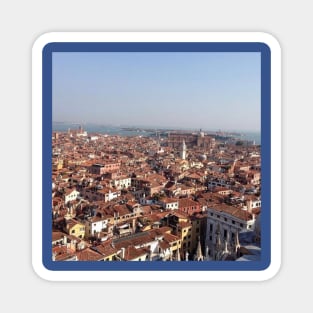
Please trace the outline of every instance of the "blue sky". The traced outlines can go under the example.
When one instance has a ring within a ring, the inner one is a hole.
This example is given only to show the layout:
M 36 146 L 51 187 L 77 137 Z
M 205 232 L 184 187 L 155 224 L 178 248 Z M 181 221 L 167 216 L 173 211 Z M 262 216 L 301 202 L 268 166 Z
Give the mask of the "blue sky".
M 94 53 L 90 52 L 78 53 L 53 53 L 53 122 L 95 123 L 107 125 L 166 127 L 213 130 L 221 129 L 226 130 L 260 131 L 261 82 L 261 58 L 260 53 L 230 53 L 192 52 L 188 53 L 166 52 L 115 52 L 111 53 L 101 52 Z

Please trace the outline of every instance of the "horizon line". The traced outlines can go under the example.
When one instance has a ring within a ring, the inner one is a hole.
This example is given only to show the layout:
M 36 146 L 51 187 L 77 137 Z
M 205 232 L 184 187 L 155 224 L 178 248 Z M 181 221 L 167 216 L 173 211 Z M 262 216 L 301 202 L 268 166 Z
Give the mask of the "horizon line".
M 205 129 L 202 127 L 182 127 L 180 126 L 174 127 L 155 125 L 142 125 L 120 124 L 114 124 L 95 122 L 88 122 L 68 121 L 52 121 L 52 123 L 61 124 L 67 124 L 82 125 L 80 126 L 86 125 L 90 125 L 108 127 L 125 128 L 123 127 L 151 129 L 158 130 L 156 129 L 171 130 L 184 130 L 193 131 L 222 132 L 226 132 L 230 133 L 251 132 L 261 134 L 261 128 L 260 130 L 250 129 L 229 129 L 221 128 L 209 129 Z

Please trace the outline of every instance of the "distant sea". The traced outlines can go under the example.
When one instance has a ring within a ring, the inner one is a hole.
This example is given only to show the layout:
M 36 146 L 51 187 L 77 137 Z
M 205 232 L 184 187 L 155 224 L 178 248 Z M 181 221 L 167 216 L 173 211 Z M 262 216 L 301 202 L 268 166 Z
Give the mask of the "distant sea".
M 58 122 L 53 122 L 52 127 L 54 132 L 55 131 L 65 132 L 70 129 L 73 130 L 77 130 L 80 126 L 88 133 L 97 133 L 110 135 L 129 136 L 135 136 L 133 135 L 142 136 L 150 136 L 152 132 L 143 131 L 143 128 L 128 127 L 116 126 L 109 126 L 93 124 L 85 124 Z
M 54 131 L 67 132 L 69 129 L 73 130 L 77 130 L 80 126 L 89 133 L 97 133 L 110 135 L 129 136 L 135 136 L 133 135 L 141 136 L 145 136 L 147 137 L 156 134 L 156 130 L 161 131 L 165 131 L 169 129 L 163 128 L 157 128 L 151 127 L 149 130 L 149 127 L 135 127 L 137 126 L 130 127 L 105 125 L 91 124 L 84 124 L 64 122 L 53 122 L 52 127 Z M 235 133 L 238 134 L 238 139 L 250 141 L 254 141 L 257 145 L 261 143 L 261 134 L 258 132 L 249 132 L 239 131 Z M 212 133 L 212 131 L 208 131 L 208 134 Z
M 258 132 L 242 132 L 240 133 L 241 135 L 241 139 L 244 140 L 251 141 L 255 141 L 256 146 L 257 145 L 261 144 L 261 134 Z

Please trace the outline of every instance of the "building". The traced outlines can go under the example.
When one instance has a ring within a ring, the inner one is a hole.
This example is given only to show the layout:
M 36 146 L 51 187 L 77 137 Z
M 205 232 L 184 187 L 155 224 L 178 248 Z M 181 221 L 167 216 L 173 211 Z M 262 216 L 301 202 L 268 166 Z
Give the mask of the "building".
M 177 252 L 181 245 L 181 241 L 179 237 L 170 233 L 171 230 L 167 227 L 160 228 L 154 229 L 134 234 L 130 236 L 125 237 L 113 240 L 111 245 L 118 250 L 117 257 L 122 261 L 145 261 L 170 260 L 177 257 Z
M 76 237 L 81 239 L 85 237 L 85 226 L 81 223 L 74 219 L 69 219 L 68 221 L 67 219 L 63 230 L 68 234 Z
M 202 210 L 201 209 L 200 203 L 193 200 L 189 198 L 182 198 L 178 200 L 178 210 L 189 215 L 191 215 Z
M 208 206 L 207 211 L 208 216 L 207 217 L 206 245 L 209 249 L 211 257 L 215 258 L 218 252 L 222 249 L 235 243 L 235 241 L 237 234 L 243 231 L 252 230 L 254 229 L 255 220 L 255 216 L 247 211 L 237 207 L 231 206 L 224 204 L 219 204 L 212 206 Z
M 191 246 L 190 251 L 192 255 L 194 255 L 198 252 L 196 252 L 197 248 L 199 250 L 198 246 L 200 243 L 201 247 L 201 251 L 206 251 L 206 244 L 205 240 L 206 236 L 207 218 L 207 214 L 205 213 L 197 213 L 199 214 L 195 214 L 190 217 L 190 221 L 192 226 L 191 233 Z
M 108 202 L 120 196 L 122 191 L 111 188 L 107 188 L 103 187 L 101 188 L 89 187 L 87 188 L 83 188 L 81 191 L 82 196 L 91 201 L 101 201 Z
M 96 163 L 92 164 L 89 168 L 90 173 L 98 175 L 102 175 L 108 172 L 111 172 L 116 171 L 120 169 L 120 162 L 107 162 L 103 163 Z
M 177 210 L 179 206 L 178 203 L 179 200 L 175 198 L 163 198 L 157 202 L 165 209 L 168 210 Z
M 181 154 L 180 156 L 182 160 L 185 160 L 186 159 L 186 155 L 187 149 L 184 139 L 182 145 L 181 150 Z
M 200 132 L 189 133 L 185 132 L 170 132 L 168 135 L 168 146 L 178 150 L 181 146 L 182 142 L 185 142 L 187 148 L 192 148 L 197 147 L 207 149 L 213 148 L 215 145 L 215 140 L 216 139 L 211 136 L 206 135 L 205 133 L 200 130 Z
M 65 204 L 71 201 L 72 201 L 76 200 L 80 193 L 75 189 L 77 188 L 67 188 L 65 191 L 64 196 L 64 200 Z

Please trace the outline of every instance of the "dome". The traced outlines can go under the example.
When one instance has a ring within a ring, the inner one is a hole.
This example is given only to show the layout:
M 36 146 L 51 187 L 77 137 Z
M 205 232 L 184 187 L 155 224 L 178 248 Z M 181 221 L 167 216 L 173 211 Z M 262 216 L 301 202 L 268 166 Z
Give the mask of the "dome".
M 201 154 L 200 156 L 199 154 L 199 160 L 203 161 L 207 159 L 207 156 L 205 154 Z

